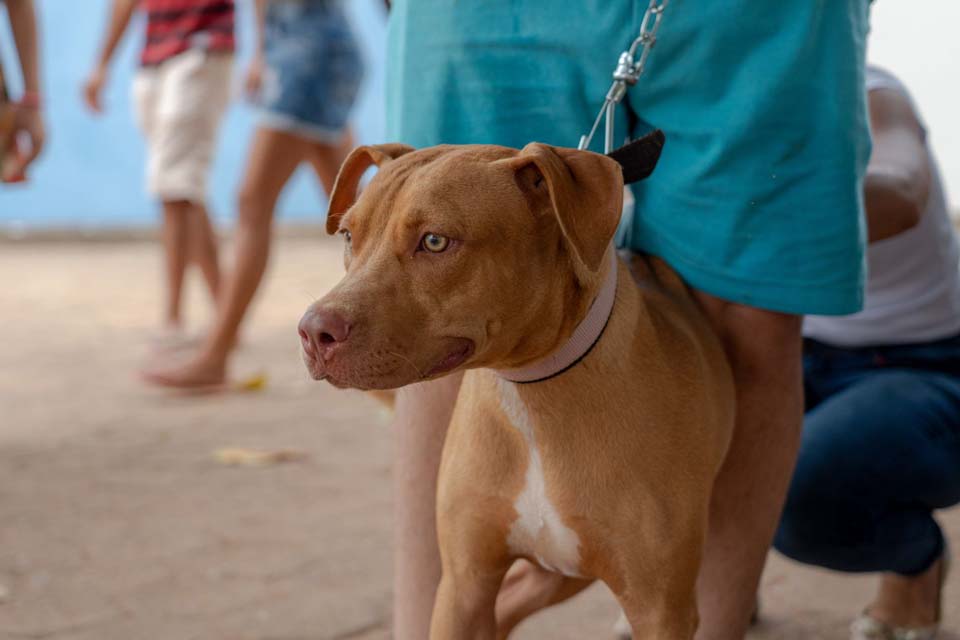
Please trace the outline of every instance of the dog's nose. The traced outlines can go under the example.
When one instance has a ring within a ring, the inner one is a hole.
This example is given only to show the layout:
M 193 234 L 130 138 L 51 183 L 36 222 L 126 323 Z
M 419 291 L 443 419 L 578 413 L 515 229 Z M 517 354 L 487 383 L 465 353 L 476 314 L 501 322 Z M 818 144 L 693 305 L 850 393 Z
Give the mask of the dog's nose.
M 321 308 L 306 312 L 300 322 L 298 328 L 303 348 L 306 352 L 316 358 L 325 360 L 329 358 L 334 348 L 347 340 L 350 330 L 350 325 L 341 313 L 332 309 Z

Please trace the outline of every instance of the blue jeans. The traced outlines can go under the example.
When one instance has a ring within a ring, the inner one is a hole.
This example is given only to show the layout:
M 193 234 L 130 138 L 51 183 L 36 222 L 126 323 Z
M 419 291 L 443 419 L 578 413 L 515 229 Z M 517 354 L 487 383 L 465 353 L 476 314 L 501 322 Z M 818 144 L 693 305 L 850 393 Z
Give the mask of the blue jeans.
M 925 571 L 943 552 L 943 535 L 932 513 L 960 502 L 960 337 L 917 345 L 842 349 L 807 340 L 804 347 L 804 374 L 807 408 L 798 464 L 774 545 L 783 554 L 798 561 L 845 572 L 891 572 L 911 576 Z

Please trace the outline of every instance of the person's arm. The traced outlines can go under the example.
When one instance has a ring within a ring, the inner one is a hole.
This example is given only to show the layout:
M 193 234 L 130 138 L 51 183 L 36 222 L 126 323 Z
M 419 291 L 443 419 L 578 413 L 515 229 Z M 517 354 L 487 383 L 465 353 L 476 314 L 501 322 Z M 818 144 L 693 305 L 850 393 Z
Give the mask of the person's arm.
M 36 17 L 33 0 L 7 0 L 6 5 L 23 78 L 23 93 L 17 107 L 12 140 L 18 141 L 29 140 L 29 148 L 25 149 L 20 148 L 9 165 L 2 168 L 3 173 L 2 180 L 21 180 L 26 169 L 40 153 L 44 145 L 45 131 L 41 110 L 38 34 Z
M 265 36 L 265 25 L 266 7 L 268 0 L 254 0 L 255 26 L 255 33 L 256 37 L 255 44 L 255 54 L 262 55 L 264 50 Z
M 33 0 L 7 0 L 6 4 L 13 36 L 21 67 L 25 94 L 37 96 L 40 92 L 38 52 L 38 41 L 36 18 Z
M 251 97 L 256 96 L 261 90 L 264 62 L 266 7 L 268 0 L 254 0 L 255 32 L 255 48 L 248 67 L 244 85 L 247 95 Z
M 83 86 L 83 95 L 85 103 L 93 112 L 98 113 L 102 112 L 103 108 L 101 97 L 102 90 L 107 80 L 109 65 L 114 53 L 124 34 L 137 7 L 138 0 L 113 0 L 110 18 L 105 38 L 101 49 L 94 67 Z
M 873 242 L 892 237 L 913 227 L 919 222 L 928 200 L 932 173 L 923 127 L 919 122 L 907 97 L 898 91 L 889 89 L 872 90 L 869 95 L 869 109 L 873 140 L 873 148 L 864 183 L 864 191 L 869 241 Z

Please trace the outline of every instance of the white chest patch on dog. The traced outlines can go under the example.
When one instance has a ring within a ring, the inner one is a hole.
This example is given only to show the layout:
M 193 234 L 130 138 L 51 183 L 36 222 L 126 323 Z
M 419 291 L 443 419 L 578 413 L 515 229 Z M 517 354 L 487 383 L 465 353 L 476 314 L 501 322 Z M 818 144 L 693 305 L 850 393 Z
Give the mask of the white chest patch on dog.
M 533 427 L 527 408 L 518 392 L 517 385 L 502 378 L 497 379 L 501 407 L 512 424 L 526 440 L 528 452 L 528 464 L 525 477 L 525 486 L 513 504 L 519 516 L 512 526 L 507 541 L 509 549 L 514 553 L 532 558 L 545 568 L 568 576 L 579 577 L 580 554 L 578 534 L 563 523 L 556 508 L 547 497 L 545 479 L 541 455 L 536 443 Z

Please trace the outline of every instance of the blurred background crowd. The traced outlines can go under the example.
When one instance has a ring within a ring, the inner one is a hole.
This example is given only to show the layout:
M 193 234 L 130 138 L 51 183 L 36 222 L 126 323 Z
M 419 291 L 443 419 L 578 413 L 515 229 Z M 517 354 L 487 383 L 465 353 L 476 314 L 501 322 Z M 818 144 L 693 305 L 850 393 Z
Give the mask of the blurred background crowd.
M 138 16 L 115 54 L 109 81 L 103 92 L 104 114 L 93 119 L 81 101 L 81 89 L 101 47 L 111 5 L 110 0 L 94 0 L 80 4 L 43 0 L 36 3 L 40 19 L 46 120 L 51 134 L 47 152 L 33 171 L 29 182 L 16 189 L 4 189 L 0 225 L 9 233 L 35 228 L 66 227 L 82 230 L 108 226 L 148 226 L 156 221 L 155 201 L 146 193 L 143 183 L 144 142 L 136 123 L 131 101 L 131 83 L 137 70 L 143 35 L 143 16 Z M 255 108 L 243 95 L 243 75 L 254 48 L 255 27 L 252 1 L 236 3 L 237 51 L 231 77 L 231 101 L 223 120 L 210 181 L 211 213 L 220 225 L 232 221 L 233 191 L 238 183 L 255 121 Z M 379 0 L 362 0 L 344 4 L 367 65 L 352 117 L 359 143 L 382 141 L 384 136 L 383 86 L 386 13 Z M 284 220 L 297 221 L 314 219 L 324 208 L 309 177 L 298 174 L 279 203 Z M 16 98 L 21 85 L 9 26 L 2 22 L 0 45 L 12 94 Z M 87 189 L 86 184 L 109 184 L 110 189 Z

